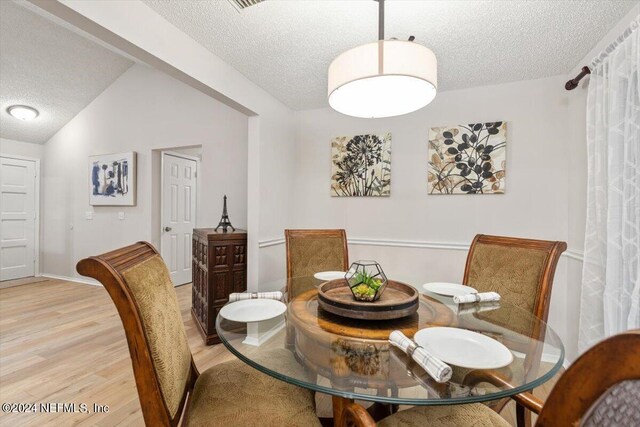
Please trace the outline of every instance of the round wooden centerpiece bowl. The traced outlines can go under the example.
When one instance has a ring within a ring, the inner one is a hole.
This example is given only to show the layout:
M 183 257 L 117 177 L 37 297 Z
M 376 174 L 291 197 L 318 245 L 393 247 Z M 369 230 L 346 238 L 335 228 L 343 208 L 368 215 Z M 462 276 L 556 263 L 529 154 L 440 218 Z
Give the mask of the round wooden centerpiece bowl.
M 378 300 L 371 302 L 355 300 L 346 279 L 336 279 L 322 284 L 318 289 L 318 302 L 320 307 L 326 311 L 341 316 L 355 319 L 370 320 L 381 320 L 396 319 L 409 316 L 417 311 L 419 304 L 418 298 L 419 294 L 415 288 L 400 282 L 389 280 L 384 291 Z

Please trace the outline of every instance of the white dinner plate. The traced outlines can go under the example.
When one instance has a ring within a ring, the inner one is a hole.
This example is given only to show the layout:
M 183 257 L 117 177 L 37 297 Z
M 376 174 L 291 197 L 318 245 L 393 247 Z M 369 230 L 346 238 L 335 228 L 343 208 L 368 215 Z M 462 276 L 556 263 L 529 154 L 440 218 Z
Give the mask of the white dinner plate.
M 283 314 L 286 310 L 286 305 L 279 301 L 271 299 L 252 299 L 248 300 L 243 300 L 231 303 L 223 306 L 219 313 L 223 318 L 237 322 L 256 322 L 271 319 Z
M 424 284 L 422 286 L 424 290 L 435 293 L 440 295 L 449 296 L 457 296 L 464 295 L 472 293 L 477 293 L 476 289 L 471 287 L 459 284 L 452 283 L 438 282 L 434 282 L 430 283 Z
M 475 369 L 497 369 L 508 365 L 513 361 L 513 356 L 509 349 L 501 343 L 490 337 L 469 330 L 446 327 L 433 327 L 420 330 L 415 334 L 414 339 L 418 344 L 444 362 L 461 367 Z
M 320 280 L 327 281 L 344 278 L 346 273 L 347 272 L 339 271 L 326 271 L 322 272 L 318 272 L 314 274 L 315 278 Z

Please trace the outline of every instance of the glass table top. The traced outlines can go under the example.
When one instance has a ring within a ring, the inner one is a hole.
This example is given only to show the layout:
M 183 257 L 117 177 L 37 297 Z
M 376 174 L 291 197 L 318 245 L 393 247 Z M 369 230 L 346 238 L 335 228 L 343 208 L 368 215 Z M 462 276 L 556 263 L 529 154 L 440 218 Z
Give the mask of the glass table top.
M 349 398 L 386 403 L 417 405 L 438 405 L 487 401 L 509 396 L 537 387 L 548 380 L 559 370 L 564 360 L 564 347 L 558 336 L 550 327 L 530 313 L 506 302 L 487 304 L 468 304 L 458 307 L 450 298 L 422 291 L 419 281 L 403 281 L 421 291 L 418 311 L 410 316 L 394 320 L 355 320 L 328 313 L 318 306 L 317 289 L 323 282 L 311 276 L 265 283 L 262 289 L 285 289 L 287 309 L 285 314 L 270 320 L 248 323 L 232 322 L 217 315 L 216 329 L 224 345 L 241 360 L 266 374 L 286 382 L 323 393 Z M 475 370 L 451 365 L 453 371 L 452 380 L 439 384 L 408 356 L 387 342 L 391 330 L 402 330 L 410 339 L 420 329 L 442 326 L 469 330 L 488 336 L 505 345 L 514 356 L 510 365 L 494 370 Z

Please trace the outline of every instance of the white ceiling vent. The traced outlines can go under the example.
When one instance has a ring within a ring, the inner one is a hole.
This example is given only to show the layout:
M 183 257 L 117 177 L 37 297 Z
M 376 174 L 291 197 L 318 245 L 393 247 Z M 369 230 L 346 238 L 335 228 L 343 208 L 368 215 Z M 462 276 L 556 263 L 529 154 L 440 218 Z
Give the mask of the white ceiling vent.
M 227 0 L 239 11 L 243 9 L 257 4 L 265 0 Z

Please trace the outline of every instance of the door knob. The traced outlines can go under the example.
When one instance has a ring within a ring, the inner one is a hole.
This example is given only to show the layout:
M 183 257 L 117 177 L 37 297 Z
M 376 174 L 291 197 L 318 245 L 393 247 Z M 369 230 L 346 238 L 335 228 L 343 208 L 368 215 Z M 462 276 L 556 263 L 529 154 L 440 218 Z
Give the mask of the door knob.
M 167 225 L 164 229 L 165 232 L 168 232 L 172 230 L 172 228 L 168 226 Z

